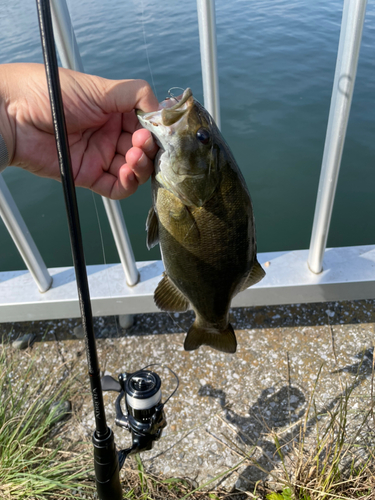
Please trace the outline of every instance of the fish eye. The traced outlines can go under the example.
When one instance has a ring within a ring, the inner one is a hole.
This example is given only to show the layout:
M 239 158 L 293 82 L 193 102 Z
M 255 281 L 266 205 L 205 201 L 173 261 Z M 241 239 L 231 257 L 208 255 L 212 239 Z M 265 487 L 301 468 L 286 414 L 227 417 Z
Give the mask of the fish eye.
M 205 145 L 209 143 L 210 138 L 210 134 L 208 130 L 204 128 L 200 128 L 197 132 L 196 135 L 197 139 Z

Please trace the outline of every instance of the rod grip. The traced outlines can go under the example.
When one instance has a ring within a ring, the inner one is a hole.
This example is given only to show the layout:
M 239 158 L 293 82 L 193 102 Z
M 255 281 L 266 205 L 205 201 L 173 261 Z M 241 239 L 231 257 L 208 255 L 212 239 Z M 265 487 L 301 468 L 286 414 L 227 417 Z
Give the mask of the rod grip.
M 113 432 L 109 428 L 109 435 L 103 439 L 97 437 L 95 431 L 92 439 L 94 447 L 94 462 L 96 485 L 99 500 L 122 500 L 122 492 L 119 475 L 119 462 L 114 440 Z

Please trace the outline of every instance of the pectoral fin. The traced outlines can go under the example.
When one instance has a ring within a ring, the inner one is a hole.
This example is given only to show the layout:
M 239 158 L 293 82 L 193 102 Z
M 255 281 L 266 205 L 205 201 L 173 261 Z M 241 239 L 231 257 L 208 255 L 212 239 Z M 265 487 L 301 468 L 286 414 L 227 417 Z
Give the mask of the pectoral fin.
M 238 293 L 245 290 L 246 289 L 262 280 L 266 273 L 260 265 L 256 259 L 255 262 L 250 271 L 248 275 L 242 283 L 237 292 Z
M 194 244 L 199 242 L 200 238 L 200 234 L 195 220 L 188 208 L 188 207 L 184 205 L 179 202 L 177 206 L 170 210 L 169 215 L 169 226 L 176 237 L 180 241 L 184 244 Z
M 185 350 L 188 351 L 194 350 L 203 345 L 207 345 L 222 352 L 229 353 L 236 353 L 237 343 L 234 331 L 232 326 L 229 322 L 227 326 L 224 330 L 219 330 L 212 327 L 204 327 L 198 326 L 195 322 L 189 330 L 185 339 L 184 346 Z
M 158 220 L 155 212 L 154 207 L 151 207 L 149 211 L 148 216 L 146 222 L 147 237 L 147 241 L 146 243 L 149 250 L 159 243 L 159 237 Z
M 165 273 L 163 277 L 159 283 L 155 291 L 154 296 L 154 301 L 158 308 L 164 311 L 173 312 L 184 312 L 189 309 L 189 302 L 186 298 L 180 291 L 173 283 Z

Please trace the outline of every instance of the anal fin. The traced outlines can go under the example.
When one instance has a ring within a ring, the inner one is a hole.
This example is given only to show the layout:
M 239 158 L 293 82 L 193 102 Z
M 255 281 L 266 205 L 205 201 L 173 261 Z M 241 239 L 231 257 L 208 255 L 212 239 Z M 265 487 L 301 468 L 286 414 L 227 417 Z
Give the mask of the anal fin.
M 236 337 L 232 326 L 229 322 L 227 326 L 224 330 L 219 330 L 212 327 L 199 327 L 194 321 L 188 332 L 184 342 L 184 347 L 186 351 L 194 350 L 203 345 L 207 345 L 219 351 L 227 353 L 236 353 L 237 344 Z
M 154 293 L 154 301 L 158 308 L 164 311 L 173 312 L 186 312 L 189 308 L 189 302 L 179 289 L 175 286 L 168 276 L 164 273 L 162 280 L 159 283 Z

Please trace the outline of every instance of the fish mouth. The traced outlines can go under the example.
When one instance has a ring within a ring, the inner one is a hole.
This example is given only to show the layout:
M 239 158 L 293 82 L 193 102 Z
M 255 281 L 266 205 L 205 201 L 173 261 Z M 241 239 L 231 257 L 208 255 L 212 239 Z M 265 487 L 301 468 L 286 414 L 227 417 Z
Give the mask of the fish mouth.
M 167 135 L 165 129 L 177 123 L 193 104 L 194 101 L 192 92 L 190 88 L 188 88 L 178 97 L 167 98 L 159 104 L 159 108 L 157 111 L 149 112 L 144 112 L 140 110 L 136 110 L 136 114 L 143 127 L 151 131 L 159 138 L 163 133 Z M 163 131 L 156 129 L 161 125 Z M 174 104 L 175 99 L 177 102 Z
M 180 128 L 181 120 L 186 113 L 194 106 L 194 99 L 191 89 L 187 88 L 181 95 L 175 98 L 168 98 L 161 102 L 157 111 L 149 112 L 136 111 L 137 116 L 139 121 L 144 128 L 152 132 L 156 142 L 160 149 L 157 156 L 156 161 L 163 157 L 165 161 L 170 155 L 174 148 L 172 144 L 174 134 L 178 134 L 178 129 Z M 178 102 L 174 103 L 175 99 Z
M 179 109 L 184 106 L 184 105 L 193 94 L 190 88 L 187 88 L 180 96 L 176 97 L 167 98 L 159 104 L 159 108 L 164 109 L 175 110 Z M 176 104 L 173 104 L 173 100 L 177 101 Z
M 200 200 L 195 200 L 192 202 L 184 194 L 184 189 L 179 185 L 186 180 L 192 178 L 198 179 L 205 176 L 200 173 L 194 173 L 190 171 L 181 171 L 181 165 L 173 160 L 179 148 L 180 136 L 184 132 L 187 127 L 187 122 L 184 118 L 194 106 L 194 98 L 191 89 L 187 88 L 180 96 L 166 99 L 159 104 L 159 110 L 148 113 L 137 110 L 137 116 L 139 121 L 143 127 L 151 132 L 157 144 L 160 148 L 154 160 L 155 168 L 156 180 L 167 189 L 177 196 L 181 201 L 187 205 L 193 205 L 200 206 Z M 178 182 L 169 178 L 168 169 L 172 170 L 174 175 L 178 177 Z

